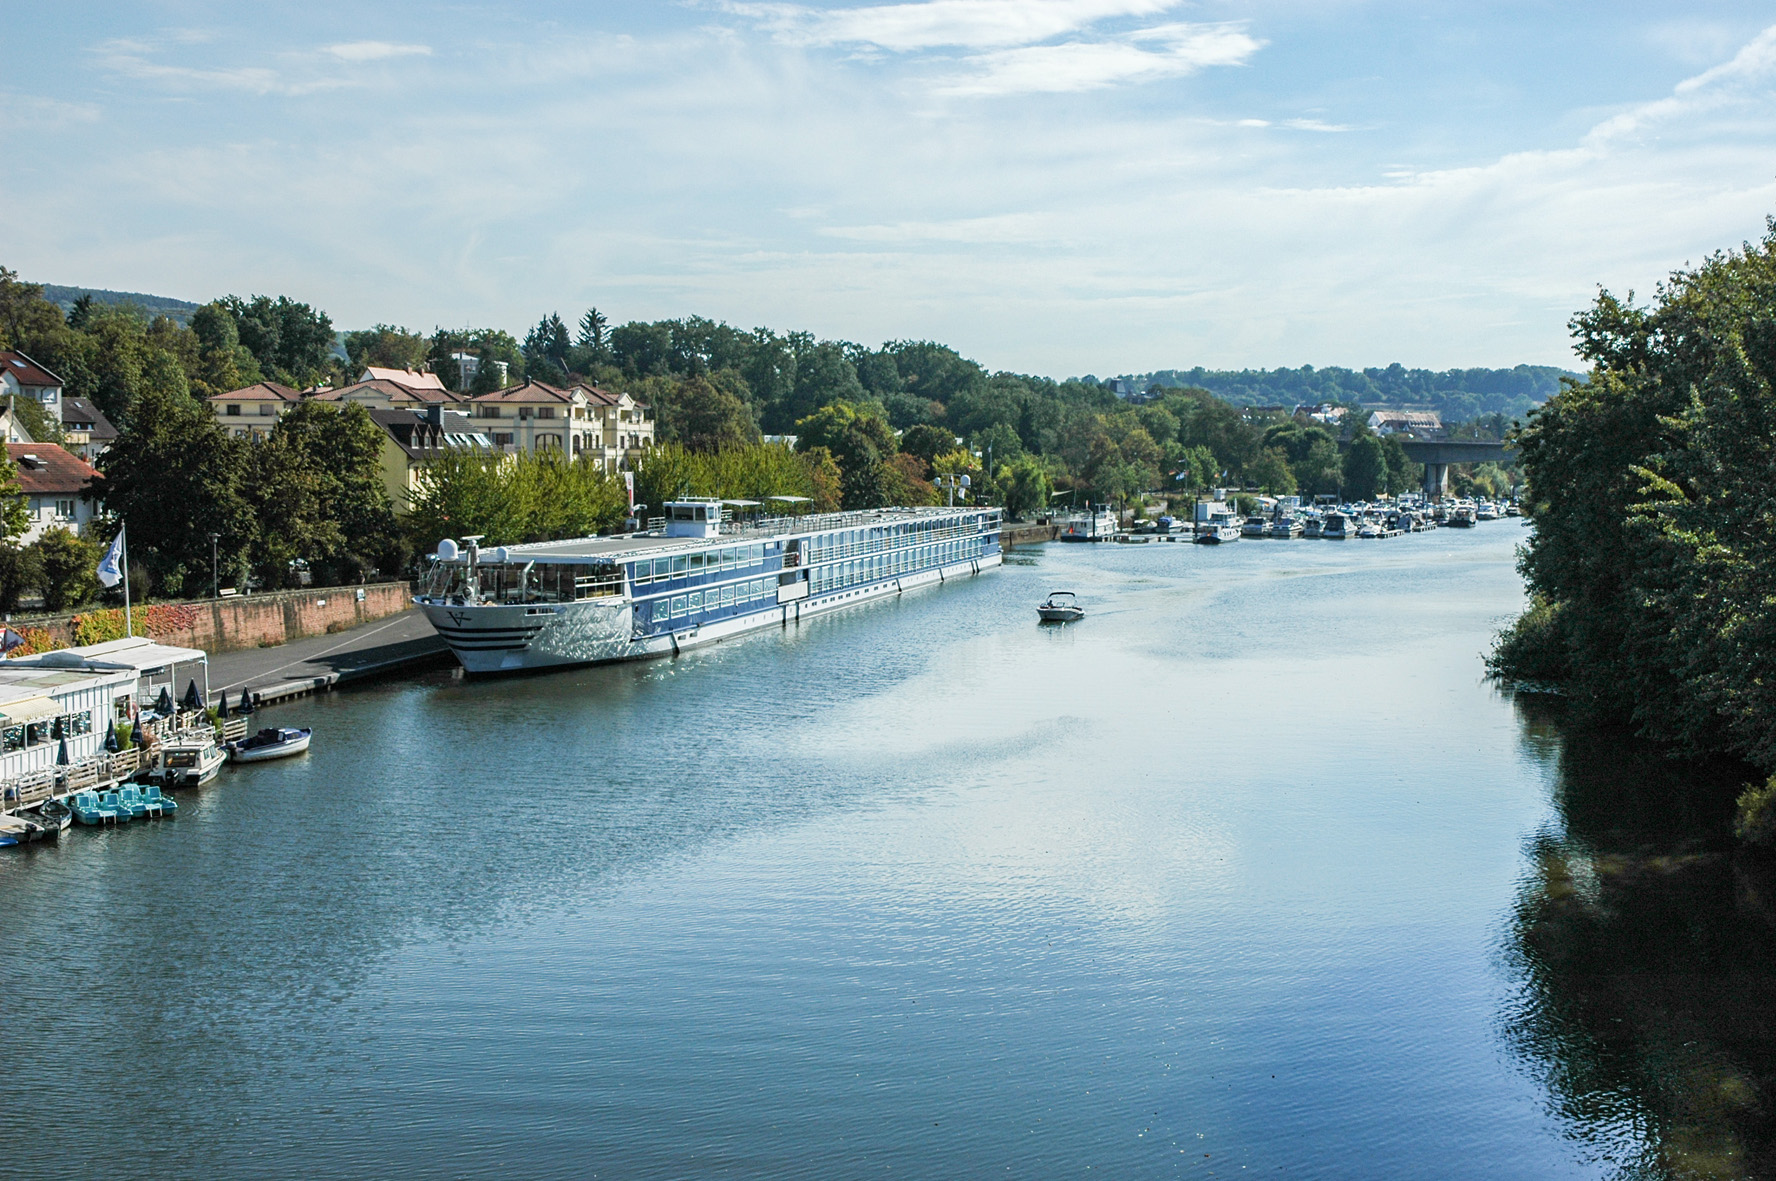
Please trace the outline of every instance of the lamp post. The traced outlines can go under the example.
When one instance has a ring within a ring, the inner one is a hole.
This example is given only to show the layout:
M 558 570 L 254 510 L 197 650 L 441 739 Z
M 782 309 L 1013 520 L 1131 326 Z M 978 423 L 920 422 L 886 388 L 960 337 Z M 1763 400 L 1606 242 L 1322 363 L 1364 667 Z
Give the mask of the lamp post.
M 219 599 L 219 578 L 218 549 L 219 533 L 213 532 L 207 534 L 212 543 L 212 599 Z

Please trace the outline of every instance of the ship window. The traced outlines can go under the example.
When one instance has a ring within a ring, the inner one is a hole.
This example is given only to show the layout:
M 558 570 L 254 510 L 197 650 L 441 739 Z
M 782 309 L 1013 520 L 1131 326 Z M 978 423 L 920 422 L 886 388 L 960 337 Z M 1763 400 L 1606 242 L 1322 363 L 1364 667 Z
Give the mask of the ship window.
M 702 592 L 692 592 L 689 596 L 689 612 L 702 612 L 704 604 L 704 597 Z
M 687 606 L 688 600 L 685 595 L 676 596 L 672 599 L 671 614 L 674 618 L 682 616 L 686 614 L 688 609 Z
M 733 586 L 728 586 L 721 589 L 721 605 L 725 607 L 734 605 L 735 599 L 735 592 Z
M 674 578 L 681 578 L 686 575 L 688 568 L 687 556 L 676 556 L 671 559 L 671 573 Z
M 762 565 L 764 558 L 764 549 L 763 545 L 753 545 L 751 548 L 751 561 L 753 565 Z

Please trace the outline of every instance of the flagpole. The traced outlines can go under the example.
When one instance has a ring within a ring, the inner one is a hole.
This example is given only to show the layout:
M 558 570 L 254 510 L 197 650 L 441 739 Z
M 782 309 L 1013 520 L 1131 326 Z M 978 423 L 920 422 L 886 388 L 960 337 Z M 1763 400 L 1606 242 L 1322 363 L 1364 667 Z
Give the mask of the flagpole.
M 131 615 L 130 595 L 128 573 L 126 524 L 120 523 L 120 536 L 123 542 L 122 549 L 123 582 L 125 595 L 126 623 L 126 636 L 133 637 L 133 623 Z

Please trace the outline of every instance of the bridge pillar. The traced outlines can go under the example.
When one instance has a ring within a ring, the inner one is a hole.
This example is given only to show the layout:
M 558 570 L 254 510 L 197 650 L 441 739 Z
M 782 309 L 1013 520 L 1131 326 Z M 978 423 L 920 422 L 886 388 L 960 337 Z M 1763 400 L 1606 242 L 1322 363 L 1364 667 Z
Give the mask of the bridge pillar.
M 1447 491 L 1449 465 L 1445 463 L 1427 463 L 1423 464 L 1424 470 L 1424 494 L 1429 501 L 1439 501 Z

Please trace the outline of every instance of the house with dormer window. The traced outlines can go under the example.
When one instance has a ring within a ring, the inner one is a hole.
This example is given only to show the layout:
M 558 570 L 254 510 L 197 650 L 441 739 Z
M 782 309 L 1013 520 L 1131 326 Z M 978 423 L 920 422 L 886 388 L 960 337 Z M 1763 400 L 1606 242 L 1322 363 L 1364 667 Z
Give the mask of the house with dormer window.
M 30 397 L 41 403 L 50 411 L 52 418 L 58 419 L 64 384 L 61 378 L 19 350 L 0 350 L 0 394 Z
M 206 400 L 218 423 L 227 434 L 237 438 L 264 439 L 282 416 L 302 401 L 302 395 L 290 387 L 269 381 L 262 381 L 250 386 L 211 396 Z
M 90 464 L 56 444 L 36 443 L 7 443 L 7 451 L 17 471 L 17 479 L 29 516 L 29 526 L 17 544 L 26 545 L 37 540 L 48 530 L 61 526 L 79 534 L 96 513 L 89 483 L 100 475 Z

